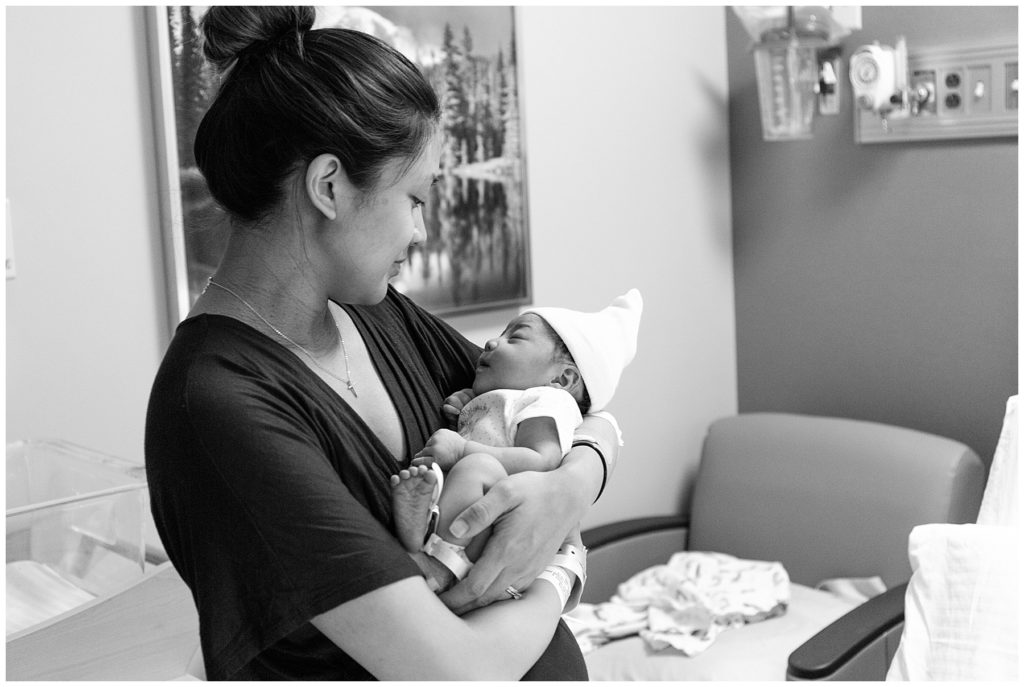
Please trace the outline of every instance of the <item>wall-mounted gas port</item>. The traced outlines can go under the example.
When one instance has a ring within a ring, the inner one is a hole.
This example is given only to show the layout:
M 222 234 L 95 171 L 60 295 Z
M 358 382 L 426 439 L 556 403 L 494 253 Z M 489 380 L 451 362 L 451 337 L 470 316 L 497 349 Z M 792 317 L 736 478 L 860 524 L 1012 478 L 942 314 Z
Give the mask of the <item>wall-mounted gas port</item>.
M 935 114 L 937 109 L 936 86 L 936 74 L 934 70 L 915 70 L 912 75 L 910 84 L 912 101 L 911 100 L 912 114 L 916 115 L 927 114 Z
M 1018 52 L 1016 43 L 991 45 L 922 47 L 907 52 L 905 87 L 891 97 L 892 108 L 888 117 L 873 112 L 858 109 L 856 122 L 858 143 L 887 143 L 903 141 L 1017 136 L 1018 80 Z
M 991 111 L 992 103 L 991 89 L 992 85 L 991 67 L 984 65 L 968 66 L 967 71 L 966 96 L 968 100 L 967 109 L 973 113 L 987 113 Z

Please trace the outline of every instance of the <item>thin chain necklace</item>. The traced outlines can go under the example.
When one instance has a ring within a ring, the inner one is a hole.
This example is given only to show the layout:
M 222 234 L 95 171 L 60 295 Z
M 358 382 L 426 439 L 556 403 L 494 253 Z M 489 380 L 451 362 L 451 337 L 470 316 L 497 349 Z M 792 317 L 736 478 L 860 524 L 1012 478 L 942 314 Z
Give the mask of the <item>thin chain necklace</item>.
M 316 367 L 332 377 L 345 384 L 354 397 L 359 397 L 351 380 L 351 374 L 347 350 L 341 329 L 336 319 L 332 317 L 338 331 L 343 352 L 347 378 L 342 378 L 327 368 L 320 364 L 313 354 L 290 338 L 266 319 L 247 301 L 234 291 L 210 278 L 207 284 L 215 286 L 231 295 L 244 305 L 260 320 L 282 338 L 307 356 Z

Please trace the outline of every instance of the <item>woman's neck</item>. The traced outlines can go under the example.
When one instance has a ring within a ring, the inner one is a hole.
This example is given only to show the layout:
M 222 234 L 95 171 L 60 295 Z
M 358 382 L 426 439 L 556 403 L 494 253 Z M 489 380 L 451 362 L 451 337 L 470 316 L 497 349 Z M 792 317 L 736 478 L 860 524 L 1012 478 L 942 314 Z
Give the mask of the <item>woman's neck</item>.
M 329 309 L 325 286 L 317 280 L 318 271 L 312 268 L 307 258 L 295 259 L 303 252 L 293 251 L 279 241 L 268 241 L 261 231 L 251 236 L 241 236 L 236 231 L 229 241 L 219 266 L 211 279 L 213 286 L 206 289 L 189 314 L 209 313 L 226 315 L 242 321 L 271 336 L 283 337 L 314 353 L 329 350 L 337 345 L 338 337 L 334 318 Z

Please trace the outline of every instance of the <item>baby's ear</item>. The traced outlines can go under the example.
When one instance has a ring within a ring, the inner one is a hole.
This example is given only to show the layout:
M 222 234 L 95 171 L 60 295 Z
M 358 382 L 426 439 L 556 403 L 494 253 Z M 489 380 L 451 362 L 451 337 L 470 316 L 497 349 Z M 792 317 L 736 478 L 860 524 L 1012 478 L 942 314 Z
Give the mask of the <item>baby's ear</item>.
M 553 387 L 560 388 L 574 395 L 582 388 L 582 377 L 578 369 L 573 365 L 564 365 L 556 376 L 551 379 L 549 385 Z

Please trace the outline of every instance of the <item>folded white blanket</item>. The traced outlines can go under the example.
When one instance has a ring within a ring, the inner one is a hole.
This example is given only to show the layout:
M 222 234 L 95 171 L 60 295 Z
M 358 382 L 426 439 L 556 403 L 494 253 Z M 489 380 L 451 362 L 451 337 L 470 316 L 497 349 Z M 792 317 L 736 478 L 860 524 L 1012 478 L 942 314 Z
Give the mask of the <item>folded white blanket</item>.
M 612 639 L 638 633 L 653 651 L 671 647 L 690 657 L 704 651 L 721 631 L 729 627 L 771 618 L 784 613 L 789 601 L 789 576 L 780 563 L 746 560 L 720 553 L 680 552 L 672 556 L 668 563 L 652 567 L 638 573 L 620 585 L 617 594 L 608 602 L 600 604 L 582 604 L 566 618 L 585 653 Z

